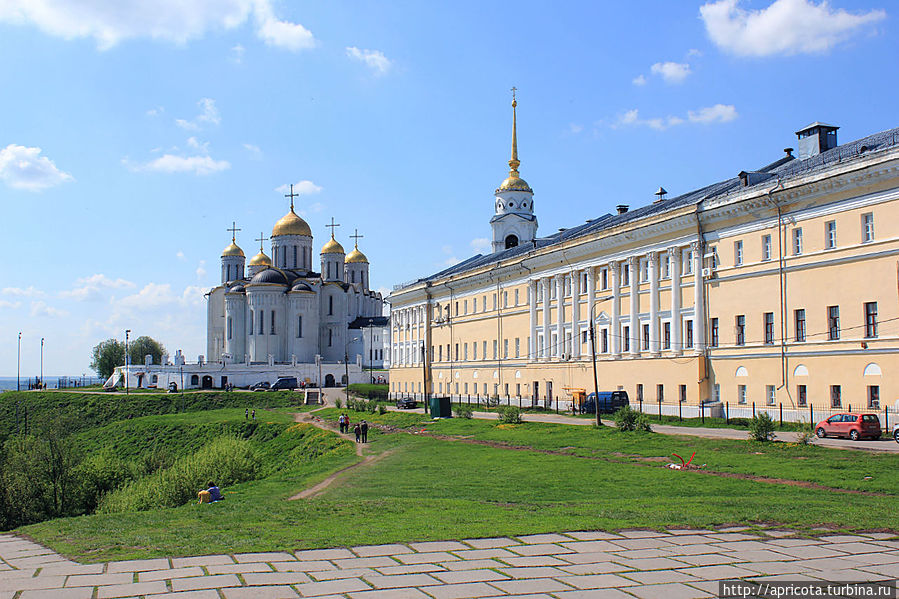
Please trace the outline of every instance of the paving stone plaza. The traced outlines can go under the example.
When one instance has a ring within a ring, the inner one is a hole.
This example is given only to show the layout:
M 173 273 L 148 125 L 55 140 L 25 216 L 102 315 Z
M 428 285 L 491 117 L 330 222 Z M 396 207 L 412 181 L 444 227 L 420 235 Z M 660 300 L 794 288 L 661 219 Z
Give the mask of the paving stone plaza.
M 106 599 L 130 597 L 152 599 L 280 599 L 306 597 L 325 599 L 455 599 L 500 597 L 525 599 L 635 598 L 646 599 L 682 599 L 716 596 L 720 580 L 737 579 L 760 581 L 883 581 L 899 579 L 899 541 L 893 533 L 837 534 L 822 530 L 812 537 L 789 530 L 751 530 L 740 526 L 716 530 L 585 532 L 384 545 L 283 552 L 148 559 L 91 564 L 77 564 L 36 543 L 10 535 L 0 535 L 0 599 Z

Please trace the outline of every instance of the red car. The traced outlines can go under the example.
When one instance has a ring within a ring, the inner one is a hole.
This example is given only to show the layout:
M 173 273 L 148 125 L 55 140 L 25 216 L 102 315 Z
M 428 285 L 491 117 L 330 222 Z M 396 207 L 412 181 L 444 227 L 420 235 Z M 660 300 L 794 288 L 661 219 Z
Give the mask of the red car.
M 848 437 L 853 440 L 865 437 L 879 439 L 883 433 L 877 414 L 845 413 L 838 413 L 816 424 L 816 433 L 819 438 L 830 436 Z

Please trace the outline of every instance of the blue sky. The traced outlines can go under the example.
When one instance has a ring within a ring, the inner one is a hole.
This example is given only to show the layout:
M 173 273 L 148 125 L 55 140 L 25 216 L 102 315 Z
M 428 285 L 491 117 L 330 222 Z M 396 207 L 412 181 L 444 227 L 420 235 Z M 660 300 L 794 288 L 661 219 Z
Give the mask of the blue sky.
M 558 3 L 424 2 L 209 0 L 152 2 L 148 0 L 0 0 L 0 196 L 4 274 L 0 289 L 0 374 L 16 374 L 16 332 L 23 331 L 23 374 L 38 373 L 40 337 L 45 337 L 45 373 L 79 374 L 88 370 L 90 348 L 105 337 L 148 334 L 194 359 L 205 351 L 205 292 L 219 281 L 220 252 L 230 241 L 226 228 L 237 221 L 238 243 L 250 257 L 289 205 L 278 189 L 292 182 L 303 192 L 296 205 L 313 229 L 316 250 L 327 240 L 330 217 L 341 224 L 336 237 L 348 248 L 354 227 L 364 236 L 359 247 L 370 257 L 372 286 L 386 290 L 484 250 L 495 189 L 507 174 L 511 123 L 509 87 L 518 87 L 520 172 L 532 187 L 542 235 L 612 211 L 616 204 L 643 205 L 661 184 L 673 196 L 772 161 L 796 141 L 793 132 L 815 119 L 839 125 L 840 140 L 847 141 L 898 125 L 896 59 L 899 54 L 892 5 L 881 0 L 728 0 Z

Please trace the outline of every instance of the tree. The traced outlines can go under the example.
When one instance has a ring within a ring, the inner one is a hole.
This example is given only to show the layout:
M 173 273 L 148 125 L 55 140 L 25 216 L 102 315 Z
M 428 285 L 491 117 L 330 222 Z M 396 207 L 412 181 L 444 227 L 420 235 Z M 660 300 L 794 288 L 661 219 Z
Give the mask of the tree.
M 143 364 L 146 355 L 152 355 L 154 364 L 160 364 L 162 357 L 165 353 L 165 349 L 163 345 L 157 341 L 147 336 L 142 336 L 129 343 L 129 354 L 131 358 L 131 364 Z
M 125 343 L 114 338 L 111 338 L 101 342 L 92 349 L 92 360 L 90 366 L 98 375 L 102 379 L 108 379 L 112 374 L 116 366 L 124 365 L 125 347 Z

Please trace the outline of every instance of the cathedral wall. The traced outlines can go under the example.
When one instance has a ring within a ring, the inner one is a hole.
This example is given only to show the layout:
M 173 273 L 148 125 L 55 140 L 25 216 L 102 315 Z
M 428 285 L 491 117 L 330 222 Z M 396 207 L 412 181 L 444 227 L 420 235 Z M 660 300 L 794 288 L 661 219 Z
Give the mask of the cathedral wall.
M 321 292 L 320 317 L 321 321 L 320 332 L 320 342 L 321 354 L 326 361 L 333 361 L 344 360 L 346 350 L 348 315 L 349 311 L 347 303 L 348 294 L 343 289 L 340 284 L 332 283 L 322 285 Z
M 210 292 L 207 298 L 207 345 L 206 358 L 210 361 L 217 361 L 221 359 L 221 355 L 224 351 L 225 318 L 224 311 L 224 289 L 221 287 L 217 287 Z
M 301 235 L 279 235 L 272 238 L 272 265 L 279 268 L 306 270 L 314 270 L 311 261 L 313 237 Z
M 225 295 L 225 352 L 231 355 L 232 362 L 239 363 L 244 361 L 247 350 L 246 344 L 247 336 L 247 325 L 246 321 L 247 303 L 246 294 L 234 293 Z
M 288 321 L 287 357 L 295 356 L 298 362 L 307 363 L 314 362 L 315 355 L 319 353 L 319 329 L 320 325 L 319 302 L 319 296 L 312 292 L 291 292 L 288 296 L 287 302 L 288 308 Z

